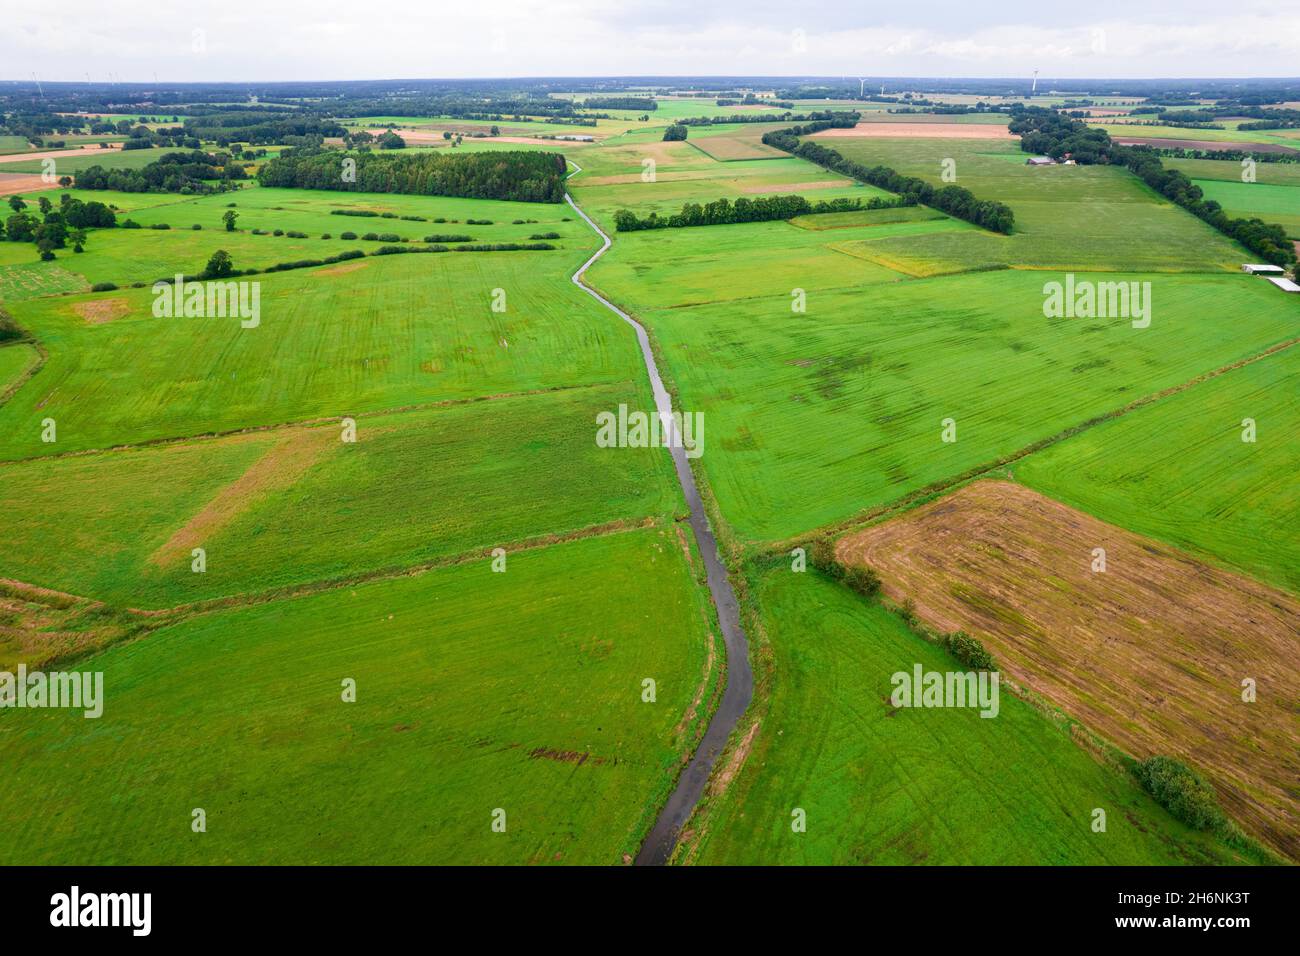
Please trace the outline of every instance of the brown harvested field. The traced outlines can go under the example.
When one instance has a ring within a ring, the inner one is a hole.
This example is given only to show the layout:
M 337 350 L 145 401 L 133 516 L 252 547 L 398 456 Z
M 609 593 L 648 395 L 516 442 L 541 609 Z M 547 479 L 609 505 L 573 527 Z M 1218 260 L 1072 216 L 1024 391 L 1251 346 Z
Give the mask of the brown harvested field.
M 771 130 L 781 128 L 783 124 L 750 124 L 753 128 L 716 135 L 700 137 L 690 143 L 717 161 L 728 161 L 777 158 L 785 157 L 786 154 L 762 142 L 762 135 Z
M 886 594 L 893 600 L 913 599 L 920 618 L 941 631 L 965 630 L 985 642 L 1008 678 L 1033 690 L 1139 759 L 1162 753 L 1183 759 L 1211 779 L 1228 813 L 1258 839 L 1295 861 L 1300 853 L 1300 601 L 1246 577 L 1211 567 L 1174 549 L 1118 528 L 1009 481 L 983 480 L 882 524 L 845 537 L 836 545 L 841 561 L 869 565 L 881 574 Z M 1105 548 L 1106 572 L 1092 572 L 1093 548 Z M 1242 680 L 1256 681 L 1257 702 L 1242 702 Z
M 1175 139 L 1159 137 L 1124 136 L 1112 136 L 1113 140 L 1120 145 L 1148 145 L 1156 147 L 1163 147 L 1211 151 L 1248 150 L 1263 152 L 1291 153 L 1297 150 L 1279 144 L 1238 141 L 1211 141 Z
M 0 196 L 4 196 L 16 194 L 20 195 L 41 190 L 59 188 L 58 182 L 45 182 L 41 174 L 5 173 L 0 173 Z
M 811 135 L 811 139 L 857 137 L 890 138 L 977 139 L 1004 140 L 1017 139 L 1005 125 L 965 123 L 917 123 L 859 122 L 852 128 L 829 129 Z
M 489 137 L 477 137 L 483 141 L 517 144 L 542 145 L 557 147 L 586 146 L 595 144 L 589 142 L 552 140 L 520 135 L 500 135 Z M 443 139 L 441 127 L 437 130 L 420 130 L 398 129 L 393 130 L 408 144 L 420 146 L 450 146 L 450 141 Z M 466 139 L 472 139 L 468 128 L 459 130 Z M 377 136 L 386 131 L 385 129 L 372 129 L 368 131 Z M 458 131 L 454 125 L 444 127 L 453 133 Z M 482 128 L 474 126 L 473 131 L 482 132 Z
M 48 158 L 65 158 L 69 156 L 78 156 L 90 153 L 97 153 L 117 151 L 121 150 L 121 144 L 111 144 L 105 148 L 97 145 L 84 147 L 77 149 L 69 149 L 45 151 L 32 151 L 0 155 L 0 163 L 23 162 Z

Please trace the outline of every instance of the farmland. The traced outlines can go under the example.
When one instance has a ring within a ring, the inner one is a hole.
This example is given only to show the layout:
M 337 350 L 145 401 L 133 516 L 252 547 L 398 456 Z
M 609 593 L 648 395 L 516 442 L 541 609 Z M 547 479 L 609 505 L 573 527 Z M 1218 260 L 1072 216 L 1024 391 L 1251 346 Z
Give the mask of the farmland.
M 796 574 L 782 567 L 768 571 L 757 585 L 774 674 L 767 713 L 762 714 L 746 761 L 725 792 L 711 796 L 696 821 L 699 845 L 687 844 L 682 853 L 693 862 L 727 864 L 1045 864 L 1204 863 L 1233 861 L 1232 855 L 1164 814 L 1122 774 L 1095 761 L 1059 726 L 1005 692 L 997 719 L 981 719 L 975 710 L 892 710 L 890 674 L 920 665 L 928 669 L 949 669 L 945 654 L 908 631 L 896 617 L 815 574 Z M 1090 830 L 1091 813 L 1099 806 L 1107 811 L 1106 833 Z M 807 832 L 792 832 L 792 810 L 806 811 Z
M 99 721 L 52 710 L 0 727 L 10 784 L 0 792 L 0 828 L 6 864 L 94 860 L 100 863 L 557 863 L 616 864 L 635 847 L 690 735 L 682 716 L 700 691 L 706 652 L 701 616 L 678 543 L 670 530 L 654 529 L 581 541 L 512 556 L 507 574 L 492 574 L 489 561 L 198 618 L 108 651 L 81 666 L 104 672 L 111 699 Z M 620 598 L 652 588 L 656 602 L 625 606 Z M 191 833 L 191 809 L 206 811 L 207 833 Z M 657 681 L 657 703 L 642 703 L 642 680 Z M 356 703 L 341 702 L 341 681 L 355 680 Z M 496 808 L 505 810 L 506 832 L 490 828 Z M 592 602 L 593 592 L 618 603 Z
M 0 834 L 12 862 L 626 864 L 642 852 L 715 708 L 731 737 L 670 858 L 677 864 L 1218 864 L 1300 859 L 1294 824 L 1295 727 L 1284 689 L 1295 684 L 1300 611 L 1294 477 L 1300 467 L 1300 299 L 1239 271 L 1247 251 L 1118 165 L 1029 167 L 1003 113 L 956 114 L 831 97 L 718 107 L 713 96 L 659 95 L 656 111 L 612 110 L 593 127 L 554 120 L 554 85 L 511 98 L 340 94 L 339 131 L 280 137 L 266 149 L 381 150 L 356 133 L 393 128 L 408 139 L 405 153 L 476 168 L 502 190 L 513 149 L 564 152 L 571 200 L 613 238 L 608 248 L 570 204 L 267 186 L 247 177 L 181 192 L 47 191 L 111 204 L 119 223 L 44 262 L 32 241 L 0 242 L 0 315 L 24 340 L 0 347 L 0 670 L 25 662 L 103 672 L 110 694 L 101 720 L 49 710 L 0 723 L 0 751 L 16 770 L 0 798 Z M 836 109 L 861 114 L 812 138 L 854 160 L 1007 204 L 1016 217 L 1008 235 L 916 203 L 762 143 L 786 122 L 692 124 L 685 141 L 662 138 L 674 120 Z M 967 709 L 903 709 L 888 702 L 892 673 L 958 667 L 934 637 L 961 627 L 986 644 L 1006 682 L 996 720 Z M 662 448 L 596 440 L 598 414 L 657 408 L 646 365 L 656 363 L 675 410 L 702 415 L 706 439 L 686 478 Z M 1241 183 L 1238 163 L 1169 160 L 1229 212 L 1293 225 L 1296 165 L 1259 163 L 1257 183 Z M 615 231 L 616 213 L 674 215 L 685 204 L 792 195 L 890 204 L 772 221 Z M 155 316 L 155 279 L 200 273 L 219 249 L 260 296 L 258 318 Z M 1158 753 L 1205 773 L 1242 836 L 1192 830 L 1141 789 L 1128 765 Z M 1060 318 L 1045 313 L 1050 282 L 1134 283 L 1133 313 Z M 169 147 L 57 157 L 59 173 L 99 162 L 139 170 Z M 239 110 L 332 118 L 332 103 L 306 96 Z M 731 714 L 720 695 L 740 660 L 754 671 L 755 695 Z M 834 545 L 841 563 L 791 570 L 791 548 Z M 859 595 L 833 576 L 864 565 L 879 571 L 884 591 Z M 1233 706 L 1244 674 L 1260 681 L 1259 707 Z M 1087 573 L 1093 539 L 1108 547 L 1108 576 Z M 961 93 L 929 102 L 1005 102 L 1009 97 Z M 454 248 L 546 241 L 529 251 Z M 303 154 L 331 176 L 336 153 Z M 206 809 L 208 833 L 190 830 L 193 808 Z M 343 679 L 356 679 L 357 702 L 339 699 Z M 711 530 L 722 566 L 702 560 Z M 0 171 L 40 173 L 26 156 Z M 536 137 L 594 135 L 592 144 Z
M 1035 691 L 1140 759 L 1159 753 L 1176 755 L 1208 773 L 1233 815 L 1265 842 L 1289 857 L 1300 855 L 1296 798 L 1291 785 L 1300 771 L 1300 742 L 1285 692 L 1300 678 L 1300 649 L 1292 639 L 1300 630 L 1300 601 L 1239 576 L 1220 572 L 1008 482 L 977 482 L 895 520 L 841 540 L 841 559 L 879 568 L 891 598 L 914 600 L 917 613 L 939 631 L 968 630 L 986 642 L 1007 677 Z M 1258 701 L 1243 701 L 1243 674 L 1265 688 Z M 1096 548 L 1104 549 L 1104 565 L 1097 565 Z

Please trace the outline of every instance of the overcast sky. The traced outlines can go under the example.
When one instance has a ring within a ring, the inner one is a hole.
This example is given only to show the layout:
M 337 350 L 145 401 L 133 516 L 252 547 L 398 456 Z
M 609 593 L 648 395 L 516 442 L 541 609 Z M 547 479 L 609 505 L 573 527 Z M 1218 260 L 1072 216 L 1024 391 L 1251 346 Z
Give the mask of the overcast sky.
M 147 81 L 342 79 L 523 76 L 723 74 L 897 76 L 1027 76 L 1037 68 L 1045 79 L 1076 77 L 1294 76 L 1300 73 L 1300 7 L 1256 0 L 1091 0 L 1085 4 L 1029 0 L 941 0 L 877 3 L 866 0 L 749 0 L 725 4 L 701 0 L 270 0 L 240 3 L 182 0 L 65 0 L 52 4 L 8 3 L 0 36 L 0 80 L 57 79 Z

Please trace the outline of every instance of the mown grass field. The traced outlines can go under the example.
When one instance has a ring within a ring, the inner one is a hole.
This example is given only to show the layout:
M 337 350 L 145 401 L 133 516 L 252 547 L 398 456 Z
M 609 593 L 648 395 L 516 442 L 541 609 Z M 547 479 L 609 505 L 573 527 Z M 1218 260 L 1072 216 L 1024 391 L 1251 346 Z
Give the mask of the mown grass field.
M 492 573 L 487 561 L 300 599 L 200 617 L 81 662 L 81 668 L 104 672 L 106 708 L 98 721 L 68 711 L 30 710 L 9 714 L 0 726 L 7 782 L 0 794 L 0 857 L 5 863 L 194 864 L 379 863 L 618 864 L 638 847 L 690 736 L 683 715 L 701 690 L 707 641 L 704 619 L 679 542 L 669 528 L 591 539 L 512 556 L 506 573 Z M 192 809 L 206 810 L 207 833 L 191 832 Z M 356 680 L 356 703 L 340 701 L 342 679 Z M 642 680 L 655 679 L 657 702 L 642 704 Z M 506 811 L 506 833 L 490 829 L 496 808 Z
M 0 520 L 0 575 L 133 607 L 163 607 L 411 566 L 544 536 L 565 534 L 612 522 L 634 523 L 680 511 L 678 493 L 660 453 L 644 448 L 599 448 L 594 441 L 596 414 L 624 403 L 644 410 L 652 407 L 648 386 L 631 382 L 358 419 L 355 443 L 343 443 L 339 423 L 257 432 L 214 440 L 2 465 L 3 482 L 19 500 Z M 194 547 L 206 550 L 206 572 L 190 570 Z
M 1300 474 L 1300 449 L 1294 439 L 1300 429 L 1300 354 L 1294 346 L 1084 433 L 1017 463 L 1014 477 L 1042 492 L 1105 520 L 1166 542 L 1215 562 L 1238 569 L 1295 593 L 1300 593 L 1300 541 L 1295 533 L 1300 514 L 1295 475 Z M 1255 443 L 1242 442 L 1242 421 L 1250 417 L 1256 422 Z M 1294 337 L 1300 312 L 1291 303 L 1289 331 Z
M 1099 762 L 1071 739 L 1067 731 L 1003 690 L 998 716 L 985 720 L 973 709 L 893 709 L 891 675 L 921 665 L 926 670 L 949 671 L 959 666 L 942 651 L 909 632 L 898 618 L 811 571 L 800 575 L 780 567 L 763 574 L 756 587 L 773 673 L 759 727 L 744 765 L 722 794 L 710 796 L 685 855 L 694 863 L 723 864 L 1115 865 L 1237 862 L 1232 851 L 1174 821 L 1120 772 Z M 1092 832 L 1093 808 L 1106 811 L 1106 833 Z M 806 812 L 806 833 L 792 832 L 793 809 Z
M 22 343 L 16 343 L 0 347 L 0 395 L 2 395 L 19 380 L 26 371 L 35 365 L 39 358 L 38 354 L 32 346 Z

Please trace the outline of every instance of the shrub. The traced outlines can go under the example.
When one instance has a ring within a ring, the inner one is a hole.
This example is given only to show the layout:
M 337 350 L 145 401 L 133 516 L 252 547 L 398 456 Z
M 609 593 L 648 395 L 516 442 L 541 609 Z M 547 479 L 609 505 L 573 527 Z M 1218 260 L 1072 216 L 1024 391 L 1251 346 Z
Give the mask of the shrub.
M 683 141 L 687 139 L 688 130 L 686 126 L 682 124 L 673 124 L 666 128 L 663 137 L 663 141 Z
M 492 220 L 467 219 L 465 224 L 474 225 L 490 225 L 494 224 Z
M 372 232 L 368 232 L 360 237 L 364 240 L 369 241 L 378 241 L 380 237 L 377 233 Z
M 424 242 L 433 244 L 442 243 L 471 242 L 473 237 L 467 235 L 447 234 L 433 234 L 423 238 Z
M 340 238 L 343 240 L 353 240 L 357 239 L 357 233 L 350 231 L 345 231 L 340 234 Z
M 1202 830 L 1223 827 L 1226 823 L 1226 819 L 1209 784 L 1198 774 L 1180 761 L 1164 756 L 1154 756 L 1137 764 L 1132 771 L 1139 782 L 1156 801 L 1177 819 L 1195 829 Z
M 542 240 L 557 239 L 561 238 L 559 233 L 553 231 L 551 232 L 533 234 L 529 238 L 533 240 Z
M 284 235 L 284 230 L 276 228 L 278 229 L 273 230 L 273 236 L 279 237 Z
M 201 231 L 203 227 L 199 224 L 196 223 L 191 226 L 192 231 Z
M 389 243 L 395 243 L 404 241 L 403 238 L 396 234 L 388 233 L 379 234 L 378 241 Z
M 328 240 L 332 238 L 330 233 L 324 233 L 319 237 L 323 240 Z
M 266 235 L 266 231 L 258 228 L 251 229 L 251 234 L 256 235 Z
M 940 642 L 957 660 L 969 667 L 979 670 L 996 670 L 996 664 L 992 656 L 979 640 L 961 630 L 941 636 Z
M 165 223 L 154 223 L 149 228 L 160 230 L 167 230 L 171 228 L 169 224 Z
M 113 291 L 118 289 L 118 286 L 112 282 L 103 282 L 92 285 L 90 291 L 93 292 L 98 292 Z
M 308 238 L 306 233 L 299 231 L 290 230 L 285 233 L 286 237 L 303 239 Z

